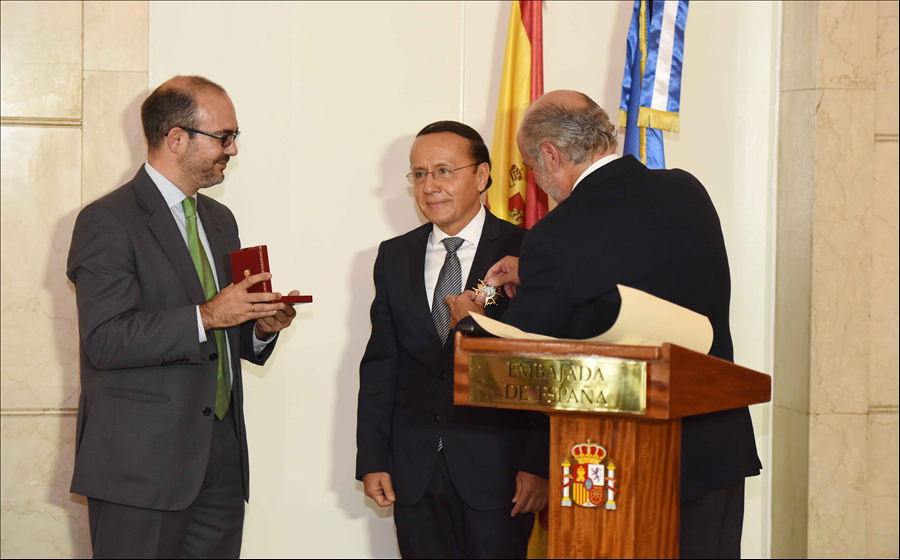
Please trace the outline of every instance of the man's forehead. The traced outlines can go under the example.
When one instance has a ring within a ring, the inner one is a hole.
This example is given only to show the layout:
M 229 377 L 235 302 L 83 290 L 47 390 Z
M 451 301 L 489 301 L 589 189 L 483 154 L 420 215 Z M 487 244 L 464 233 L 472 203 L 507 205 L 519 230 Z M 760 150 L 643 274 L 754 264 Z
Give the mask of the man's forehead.
M 201 121 L 210 125 L 219 125 L 221 128 L 234 130 L 237 126 L 237 121 L 234 107 L 229 97 L 224 94 L 201 94 L 197 96 L 197 102 Z
M 466 157 L 469 148 L 467 140 L 453 133 L 446 132 L 442 133 L 429 134 L 419 137 L 414 141 L 410 151 L 410 160 L 426 158 L 429 159 L 444 159 L 448 161 Z

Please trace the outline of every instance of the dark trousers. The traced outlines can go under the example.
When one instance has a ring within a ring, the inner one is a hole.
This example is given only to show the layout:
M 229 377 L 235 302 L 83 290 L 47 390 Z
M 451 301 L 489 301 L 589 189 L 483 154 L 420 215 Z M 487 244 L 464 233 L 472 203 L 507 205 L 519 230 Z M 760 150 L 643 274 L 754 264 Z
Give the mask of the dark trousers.
M 198 496 L 192 505 L 181 511 L 164 511 L 145 509 L 89 498 L 89 519 L 94 558 L 240 558 L 245 505 L 243 498 L 240 452 L 233 415 L 230 409 L 221 421 L 215 418 L 210 456 L 204 481 Z
M 534 523 L 534 514 L 520 514 L 514 517 L 510 516 L 513 504 L 504 510 L 480 511 L 469 507 L 458 494 L 451 479 L 443 453 L 440 452 L 428 487 L 422 499 L 413 506 L 394 505 L 394 516 L 401 557 L 407 558 L 526 558 L 528 542 Z
M 741 541 L 744 507 L 744 493 L 745 485 L 743 481 L 737 484 L 717 489 L 707 493 L 697 499 L 680 504 L 681 529 L 680 534 L 680 558 L 741 558 Z

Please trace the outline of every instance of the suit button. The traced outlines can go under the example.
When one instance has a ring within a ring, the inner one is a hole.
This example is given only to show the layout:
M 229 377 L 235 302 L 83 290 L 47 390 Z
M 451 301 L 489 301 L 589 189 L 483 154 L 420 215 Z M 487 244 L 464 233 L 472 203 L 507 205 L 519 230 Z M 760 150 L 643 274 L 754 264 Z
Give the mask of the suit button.
M 433 418 L 434 422 L 439 423 L 440 421 L 441 420 L 439 415 L 434 415 Z
M 439 374 L 439 378 L 442 380 L 444 380 L 448 378 L 448 374 L 446 372 L 442 372 Z
M 205 407 L 202 412 L 203 415 L 206 416 L 210 416 L 210 415 L 212 412 L 211 408 L 209 407 Z
M 211 361 L 215 361 L 218 357 L 218 354 L 216 353 L 211 353 L 209 356 L 209 360 Z

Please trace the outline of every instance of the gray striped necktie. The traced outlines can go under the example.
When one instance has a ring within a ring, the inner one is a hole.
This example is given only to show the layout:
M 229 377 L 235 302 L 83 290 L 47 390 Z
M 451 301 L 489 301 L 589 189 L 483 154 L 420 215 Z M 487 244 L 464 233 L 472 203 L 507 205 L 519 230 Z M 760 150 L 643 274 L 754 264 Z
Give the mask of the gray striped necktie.
M 440 271 L 436 287 L 433 296 L 432 313 L 437 332 L 444 346 L 450 333 L 450 323 L 451 317 L 450 310 L 444 299 L 449 295 L 459 295 L 462 290 L 462 284 L 461 265 L 456 252 L 463 243 L 464 239 L 453 237 L 443 239 L 442 241 L 447 251 L 445 261 Z M 439 438 L 438 447 L 438 453 L 443 449 L 443 438 Z
M 434 323 L 442 344 L 446 344 L 450 331 L 450 310 L 445 301 L 447 295 L 457 295 L 461 293 L 462 287 L 461 265 L 456 252 L 465 240 L 461 238 L 449 237 L 442 240 L 447 252 L 445 261 L 440 271 L 433 297 L 432 312 Z

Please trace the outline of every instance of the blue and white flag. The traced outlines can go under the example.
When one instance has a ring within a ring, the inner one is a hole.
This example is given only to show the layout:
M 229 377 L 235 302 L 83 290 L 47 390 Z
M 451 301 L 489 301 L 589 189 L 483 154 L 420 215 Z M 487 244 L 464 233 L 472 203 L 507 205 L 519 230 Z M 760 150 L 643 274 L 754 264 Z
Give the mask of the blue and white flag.
M 679 115 L 685 29 L 689 2 L 676 0 L 656 1 L 636 0 L 627 42 L 619 125 L 625 128 L 624 153 L 634 155 L 650 168 L 665 168 L 662 130 L 676 132 L 680 130 Z

